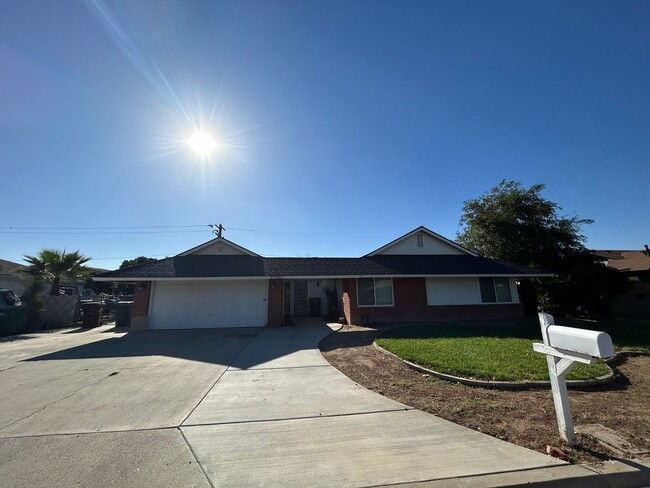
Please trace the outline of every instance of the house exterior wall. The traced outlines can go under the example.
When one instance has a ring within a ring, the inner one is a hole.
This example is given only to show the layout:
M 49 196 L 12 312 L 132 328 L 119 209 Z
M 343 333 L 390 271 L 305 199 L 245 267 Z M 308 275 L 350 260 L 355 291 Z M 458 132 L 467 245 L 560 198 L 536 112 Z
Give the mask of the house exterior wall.
M 479 279 L 475 277 L 469 278 L 426 278 L 427 303 L 430 305 L 479 305 L 483 304 L 481 297 Z M 513 303 L 519 303 L 517 287 L 514 278 L 509 278 L 508 282 Z
M 146 330 L 148 326 L 149 306 L 152 286 L 152 282 L 136 282 L 134 289 L 134 293 L 131 325 L 130 329 L 135 331 L 142 330 Z
M 307 297 L 308 301 L 313 298 L 317 298 L 320 299 L 320 315 L 326 315 L 328 311 L 328 307 L 327 296 L 325 292 L 326 289 L 332 289 L 336 288 L 339 292 L 341 286 L 337 287 L 337 282 L 340 280 L 328 279 L 300 279 L 296 280 L 286 280 L 285 283 L 291 283 L 291 290 L 288 292 L 291 298 L 292 307 L 293 309 L 293 282 L 303 282 L 307 283 Z M 293 314 L 293 310 L 285 310 L 284 313 Z
M 245 253 L 240 250 L 221 241 L 222 242 L 216 242 L 205 247 L 192 253 L 194 255 L 245 255 Z
M 438 255 L 443 254 L 447 255 L 451 254 L 458 255 L 466 254 L 466 253 L 448 244 L 425 233 L 421 233 L 422 237 L 422 247 L 417 246 L 418 241 L 417 234 L 411 236 L 397 243 L 377 254 L 417 255 L 421 254 L 425 255 L 430 254 Z
M 267 325 L 269 327 L 278 327 L 282 326 L 283 316 L 284 285 L 284 280 L 280 279 L 269 280 L 268 298 Z
M 397 322 L 432 321 L 476 319 L 516 318 L 523 317 L 523 308 L 520 303 L 427 305 L 427 290 L 425 278 L 393 278 L 393 292 L 394 302 L 393 306 L 366 307 L 357 305 L 357 294 L 356 279 L 345 279 L 343 286 L 343 308 L 346 319 L 350 324 L 360 324 L 378 322 Z
M 19 297 L 29 285 L 29 282 L 18 277 L 10 276 L 0 276 L 0 288 L 8 289 L 14 291 Z

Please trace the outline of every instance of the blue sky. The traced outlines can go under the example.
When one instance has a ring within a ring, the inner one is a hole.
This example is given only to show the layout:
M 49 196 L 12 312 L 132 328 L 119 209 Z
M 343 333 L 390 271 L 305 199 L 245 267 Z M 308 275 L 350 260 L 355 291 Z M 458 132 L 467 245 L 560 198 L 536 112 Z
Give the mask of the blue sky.
M 546 184 L 545 197 L 559 204 L 565 214 L 596 220 L 585 230 L 590 248 L 640 248 L 650 241 L 650 220 L 647 216 L 650 152 L 650 3 L 638 1 L 496 1 L 316 2 L 118 1 L 102 2 L 0 1 L 0 142 L 4 212 L 0 218 L 0 258 L 16 261 L 45 247 L 74 249 L 94 258 L 91 265 L 115 269 L 125 257 L 172 255 L 212 238 L 208 227 L 179 227 L 224 223 L 227 238 L 266 256 L 358 256 L 422 224 L 453 240 L 465 200 L 478 196 L 504 179 Z M 207 162 L 195 155 L 185 142 L 198 127 L 213 135 L 220 146 Z

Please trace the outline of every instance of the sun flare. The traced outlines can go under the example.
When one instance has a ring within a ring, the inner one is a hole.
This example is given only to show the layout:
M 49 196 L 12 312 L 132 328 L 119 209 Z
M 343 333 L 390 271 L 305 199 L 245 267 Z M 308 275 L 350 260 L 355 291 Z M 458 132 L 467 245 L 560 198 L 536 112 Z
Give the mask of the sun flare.
M 195 152 L 201 156 L 206 157 L 210 155 L 215 149 L 217 145 L 213 137 L 207 133 L 202 131 L 198 131 L 192 135 L 188 142 L 190 146 Z

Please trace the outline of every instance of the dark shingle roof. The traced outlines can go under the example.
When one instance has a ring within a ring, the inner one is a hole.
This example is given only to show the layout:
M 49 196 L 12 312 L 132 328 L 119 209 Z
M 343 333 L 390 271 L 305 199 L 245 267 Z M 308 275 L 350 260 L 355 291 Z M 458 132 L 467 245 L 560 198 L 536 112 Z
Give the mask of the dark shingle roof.
M 97 277 L 114 278 L 153 279 L 157 278 L 254 277 L 362 276 L 435 275 L 515 275 L 519 276 L 544 274 L 543 272 L 485 258 L 466 255 L 379 255 L 371 257 L 353 258 L 267 258 L 256 256 L 224 255 L 191 255 L 168 258 L 102 274 Z

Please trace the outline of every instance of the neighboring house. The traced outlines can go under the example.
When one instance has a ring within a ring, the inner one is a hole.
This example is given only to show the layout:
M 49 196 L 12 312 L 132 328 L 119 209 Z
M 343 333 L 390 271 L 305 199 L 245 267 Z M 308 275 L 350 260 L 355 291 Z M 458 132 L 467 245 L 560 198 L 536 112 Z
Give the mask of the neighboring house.
M 6 260 L 0 259 L 0 288 L 13 290 L 19 297 L 30 283 L 19 271 L 26 266 Z
M 617 314 L 650 314 L 650 250 L 646 244 L 645 250 L 592 250 L 591 254 L 600 258 L 604 264 L 622 272 L 632 284 L 631 288 L 625 293 L 618 295 L 612 302 L 610 306 L 611 312 Z
M 360 258 L 268 258 L 260 256 L 223 238 L 216 238 L 176 256 L 99 275 L 94 280 L 135 283 L 132 329 L 151 329 L 268 326 L 281 326 L 285 315 L 306 315 L 318 305 L 322 315 L 327 309 L 325 289 L 336 289 L 343 313 L 349 323 L 358 324 L 374 322 L 425 321 L 454 319 L 519 317 L 524 315 L 517 293 L 516 279 L 522 277 L 545 277 L 553 275 L 481 257 L 424 227 L 419 228 Z
M 0 288 L 13 290 L 19 297 L 29 285 L 30 281 L 26 276 L 22 274 L 20 270 L 25 269 L 26 265 L 0 259 Z M 82 295 L 86 296 L 92 294 L 91 290 L 85 288 L 85 281 L 67 282 L 61 283 L 62 294 L 69 295 Z M 47 294 L 50 288 L 49 283 L 42 283 L 42 293 Z M 107 270 L 96 268 L 91 269 L 96 272 L 103 272 Z

